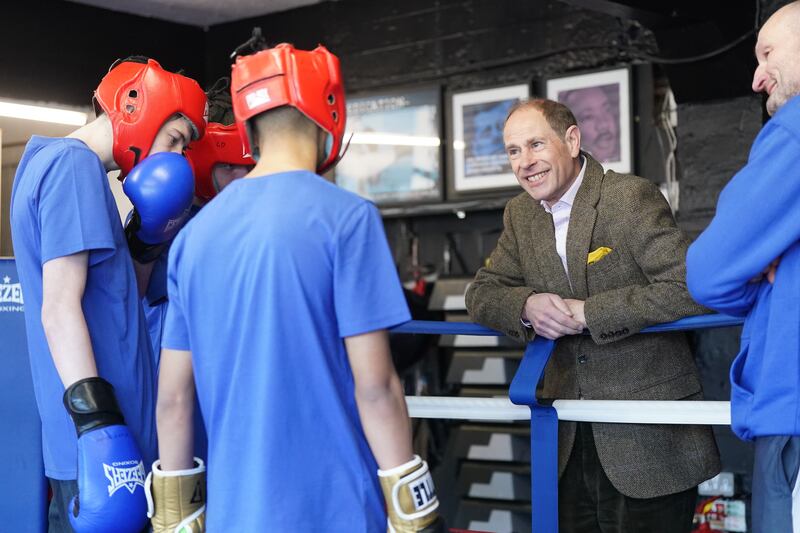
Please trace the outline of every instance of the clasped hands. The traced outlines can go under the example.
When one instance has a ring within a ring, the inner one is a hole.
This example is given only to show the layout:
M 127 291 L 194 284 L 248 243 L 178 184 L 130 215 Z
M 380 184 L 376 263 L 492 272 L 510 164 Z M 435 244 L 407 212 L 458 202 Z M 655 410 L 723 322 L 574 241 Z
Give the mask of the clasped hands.
M 584 314 L 584 301 L 575 299 L 564 299 L 555 294 L 549 293 L 531 294 L 525 302 L 521 317 L 524 321 L 530 323 L 535 333 L 543 337 L 554 340 L 566 335 L 580 334 L 587 326 Z

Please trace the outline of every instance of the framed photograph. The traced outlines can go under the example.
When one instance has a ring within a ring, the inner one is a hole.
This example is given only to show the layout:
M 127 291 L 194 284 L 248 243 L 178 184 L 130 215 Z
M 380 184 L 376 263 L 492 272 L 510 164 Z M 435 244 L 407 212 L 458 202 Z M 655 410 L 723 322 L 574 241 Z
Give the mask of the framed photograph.
M 347 153 L 335 168 L 335 179 L 338 185 L 367 198 L 380 205 L 395 205 L 442 200 L 441 155 L 441 98 L 439 86 L 351 97 L 347 101 L 347 133 L 345 139 L 353 133 Z
M 606 168 L 623 173 L 633 172 L 632 145 L 630 71 L 628 67 L 610 70 L 592 72 L 550 79 L 546 83 L 546 93 L 548 98 L 565 104 L 571 109 L 576 118 L 581 134 L 582 149 L 589 153 Z
M 505 151 L 503 140 L 503 127 L 506 116 L 512 105 L 530 96 L 529 84 L 521 84 L 453 94 L 451 101 L 452 169 L 452 183 L 450 190 L 456 196 L 465 193 L 518 186 Z

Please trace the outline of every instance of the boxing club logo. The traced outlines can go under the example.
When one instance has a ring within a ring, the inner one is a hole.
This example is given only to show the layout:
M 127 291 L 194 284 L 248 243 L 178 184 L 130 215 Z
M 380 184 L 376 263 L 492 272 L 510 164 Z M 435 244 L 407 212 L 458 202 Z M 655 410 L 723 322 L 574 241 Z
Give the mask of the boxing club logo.
M 20 283 L 11 283 L 11 279 L 9 275 L 2 276 L 2 283 L 0 283 L 0 311 L 7 312 L 24 312 L 24 302 Z
M 109 480 L 108 495 L 110 497 L 119 489 L 124 487 L 133 495 L 137 485 L 144 487 L 145 477 L 145 472 L 142 461 L 130 461 L 115 462 L 110 465 L 103 463 L 105 477 Z M 123 465 L 134 465 L 132 466 L 121 466 Z

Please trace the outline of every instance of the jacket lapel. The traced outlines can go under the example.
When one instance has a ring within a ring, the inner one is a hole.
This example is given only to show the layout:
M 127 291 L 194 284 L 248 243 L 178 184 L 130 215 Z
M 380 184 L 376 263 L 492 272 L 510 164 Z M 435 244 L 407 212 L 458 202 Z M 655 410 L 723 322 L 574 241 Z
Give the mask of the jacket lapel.
M 556 250 L 555 231 L 552 216 L 545 211 L 543 207 L 531 199 L 534 211 L 532 229 L 534 242 L 537 243 L 534 254 L 545 284 L 550 292 L 564 296 L 571 294 L 569 282 L 561 260 Z
M 599 201 L 602 180 L 604 174 L 602 166 L 584 152 L 587 167 L 585 172 L 583 181 L 578 191 L 571 211 L 566 244 L 568 269 L 573 293 L 577 299 L 585 300 L 588 296 L 587 275 L 587 257 L 590 251 L 591 242 L 597 215 L 596 206 Z

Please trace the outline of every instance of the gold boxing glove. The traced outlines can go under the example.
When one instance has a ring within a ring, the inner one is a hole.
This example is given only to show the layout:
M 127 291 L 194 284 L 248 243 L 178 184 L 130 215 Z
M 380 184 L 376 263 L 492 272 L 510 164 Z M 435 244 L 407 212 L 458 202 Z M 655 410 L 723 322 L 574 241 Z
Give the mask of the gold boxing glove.
M 436 511 L 439 505 L 436 495 L 432 478 L 427 465 L 417 454 L 411 461 L 386 471 L 378 470 L 378 474 L 387 508 L 388 522 L 387 533 L 434 533 L 445 532 L 446 528 L 443 521 Z
M 146 477 L 145 490 L 148 506 L 148 516 L 151 520 L 153 533 L 201 533 L 205 531 L 205 509 L 206 479 L 204 463 L 201 459 L 194 457 L 196 467 L 188 470 L 164 471 L 160 470 L 160 460 L 154 461 L 151 473 Z

